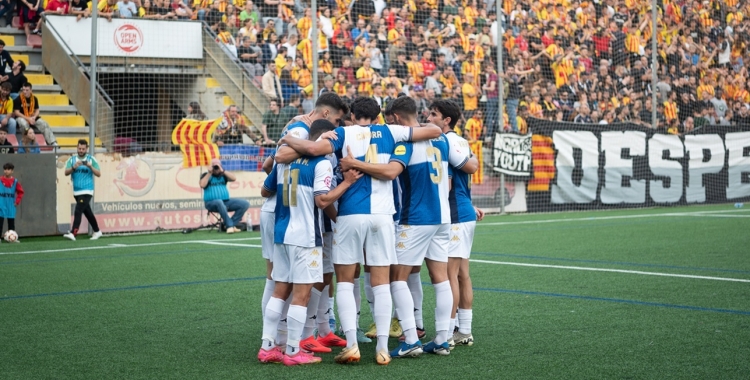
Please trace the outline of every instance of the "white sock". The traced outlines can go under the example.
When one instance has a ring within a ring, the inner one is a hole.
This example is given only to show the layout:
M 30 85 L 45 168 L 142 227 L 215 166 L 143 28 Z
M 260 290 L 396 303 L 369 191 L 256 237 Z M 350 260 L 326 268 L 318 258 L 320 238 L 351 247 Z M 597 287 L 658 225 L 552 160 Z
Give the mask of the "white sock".
M 404 281 L 396 281 L 391 283 L 391 290 L 393 302 L 398 312 L 400 319 L 400 323 L 405 336 L 405 342 L 408 344 L 413 344 L 418 340 L 413 312 L 414 304 L 407 283 Z
M 302 340 L 312 336 L 317 324 L 316 319 L 319 301 L 321 297 L 321 291 L 314 288 L 312 288 L 308 304 L 306 310 L 306 319 L 304 325 L 304 329 L 302 330 L 301 337 Z
M 288 312 L 288 340 L 286 350 L 287 355 L 293 355 L 299 352 L 299 346 L 302 332 L 305 323 L 307 312 L 307 307 L 296 305 L 290 305 Z
M 328 321 L 333 310 L 329 308 L 328 295 L 327 297 L 329 286 L 326 286 L 323 290 L 317 306 L 317 315 L 318 337 L 325 336 L 331 333 L 330 326 Z
M 448 331 L 450 324 L 451 316 L 451 310 L 453 306 L 453 297 L 449 281 L 445 281 L 434 285 L 436 301 L 435 316 L 435 326 L 436 332 L 435 343 L 440 344 L 445 343 L 448 338 Z
M 353 291 L 354 283 L 340 282 L 337 285 L 337 291 L 336 295 L 338 306 L 339 319 L 343 330 L 346 335 L 347 347 L 351 347 L 357 343 L 356 334 L 356 309 Z
M 456 324 L 457 320 L 457 318 L 451 318 L 450 322 L 449 331 L 449 335 L 452 334 L 455 329 Z
M 335 321 L 334 304 L 334 297 L 328 297 L 328 306 L 330 310 L 329 317 L 329 319 L 334 319 Z M 326 295 L 329 293 L 325 293 Z
M 457 314 L 458 319 L 460 324 L 459 331 L 462 334 L 471 334 L 471 330 L 473 314 L 472 309 L 460 309 L 459 307 Z
M 373 315 L 374 308 L 373 304 L 374 298 L 370 280 L 371 277 L 369 272 L 364 272 L 364 286 L 365 296 L 368 303 L 373 321 L 374 321 L 374 313 Z
M 264 315 L 266 307 L 273 293 L 275 286 L 275 281 L 268 279 L 266 279 L 262 298 L 262 315 Z
M 407 283 L 412 296 L 413 301 L 414 305 L 414 314 L 416 327 L 420 329 L 424 329 L 423 316 L 422 306 L 423 300 L 423 291 L 420 273 L 413 273 L 409 275 Z
M 361 297 L 360 282 L 360 278 L 354 278 L 354 283 L 353 292 L 355 300 L 356 310 L 356 328 L 359 329 L 360 327 L 359 323 L 361 307 Z
M 388 342 L 390 326 L 390 321 L 392 302 L 391 290 L 389 284 L 386 284 L 377 286 L 372 289 L 374 297 L 374 320 L 376 325 L 377 335 L 377 342 L 376 351 L 383 349 L 388 349 Z
M 263 316 L 263 329 L 262 336 L 264 349 L 272 348 L 272 344 L 274 343 L 276 336 L 278 326 L 284 306 L 284 300 L 272 297 L 269 301 Z M 267 342 L 271 342 L 271 346 L 269 347 Z
M 288 336 L 287 319 L 288 310 L 291 303 L 292 295 L 291 295 L 285 300 L 277 330 L 277 337 L 276 342 L 278 346 L 286 345 Z

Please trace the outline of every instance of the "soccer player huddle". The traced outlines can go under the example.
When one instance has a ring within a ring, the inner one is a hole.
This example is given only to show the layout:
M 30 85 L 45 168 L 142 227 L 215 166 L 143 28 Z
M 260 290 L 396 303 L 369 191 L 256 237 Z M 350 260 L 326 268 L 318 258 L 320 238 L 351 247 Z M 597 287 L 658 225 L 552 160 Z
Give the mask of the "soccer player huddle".
M 285 127 L 278 151 L 265 163 L 270 172 L 263 186 L 262 195 L 268 198 L 261 211 L 262 252 L 267 262 L 267 279 L 262 301 L 263 319 L 262 345 L 257 358 L 264 363 L 282 363 L 288 366 L 319 363 L 322 359 L 313 354 L 331 352 L 331 347 L 343 348 L 334 358 L 337 363 L 359 362 L 361 355 L 358 343 L 370 341 L 359 327 L 360 293 L 359 284 L 360 270 L 365 269 L 365 292 L 375 327 L 367 336 L 377 339 L 375 359 L 378 364 L 388 365 L 392 358 L 413 357 L 426 353 L 448 356 L 455 345 L 473 345 L 471 304 L 473 296 L 468 270 L 468 262 L 476 221 L 484 216 L 471 202 L 469 177 L 479 166 L 466 141 L 452 131 L 461 114 L 459 106 L 451 100 L 437 100 L 430 107 L 429 124 L 417 123 L 417 105 L 409 96 L 394 99 L 383 112 L 387 125 L 377 124 L 382 111 L 373 98 L 358 98 L 349 106 L 333 92 L 320 95 L 312 113 L 295 118 Z M 423 345 L 421 341 L 426 335 L 422 318 L 422 290 L 419 271 L 424 261 L 436 293 L 435 338 Z M 336 299 L 343 338 L 331 331 L 328 293 L 336 274 Z M 389 351 L 388 337 L 400 336 L 398 346 Z

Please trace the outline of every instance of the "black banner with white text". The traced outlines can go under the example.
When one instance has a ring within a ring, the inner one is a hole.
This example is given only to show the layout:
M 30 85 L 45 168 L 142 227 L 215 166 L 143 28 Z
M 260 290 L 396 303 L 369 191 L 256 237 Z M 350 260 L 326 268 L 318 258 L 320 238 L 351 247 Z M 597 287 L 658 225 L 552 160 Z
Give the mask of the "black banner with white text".
M 531 148 L 533 171 L 527 186 L 527 202 L 529 211 L 544 211 L 733 202 L 750 200 L 750 128 L 731 126 L 707 126 L 683 136 L 666 134 L 634 124 L 596 125 L 553 122 L 529 118 L 529 128 L 533 132 Z

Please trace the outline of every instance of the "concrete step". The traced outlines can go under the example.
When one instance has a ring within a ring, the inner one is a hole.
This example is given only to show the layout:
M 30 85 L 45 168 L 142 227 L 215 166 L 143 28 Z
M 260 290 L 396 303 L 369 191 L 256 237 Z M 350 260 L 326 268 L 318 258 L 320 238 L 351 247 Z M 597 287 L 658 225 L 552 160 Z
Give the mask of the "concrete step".
M 35 85 L 32 83 L 33 87 L 33 91 L 35 94 L 44 93 L 52 93 L 57 94 L 61 93 L 62 89 L 59 85 Z
M 77 112 L 77 108 L 73 105 L 59 106 L 55 105 L 55 106 L 44 105 L 40 104 L 40 112 L 43 114 L 52 114 L 69 113 L 74 114 Z
M 39 102 L 40 106 L 44 105 L 47 106 L 66 106 L 70 104 L 70 101 L 67 95 L 61 94 L 35 94 Z
M 42 51 L 41 49 L 23 45 L 21 46 L 11 46 L 7 45 L 7 41 L 0 35 L 0 40 L 6 41 L 6 46 L 4 50 L 7 50 L 13 57 L 17 54 L 33 54 L 37 53 L 41 55 Z
M 24 74 L 28 77 L 29 73 L 36 74 L 41 74 L 43 71 L 43 66 L 40 64 L 29 64 L 31 65 L 27 65 L 26 70 Z
M 43 115 L 44 120 L 52 127 L 79 127 L 81 128 L 85 126 L 85 119 L 80 115 Z
M 53 130 L 56 136 L 62 136 L 70 134 L 77 136 L 84 135 L 88 136 L 89 131 L 89 127 L 74 127 L 62 126 L 58 127 L 52 126 Z
M 78 139 L 86 139 L 84 140 L 89 141 L 88 135 L 81 134 L 80 136 L 72 137 L 65 136 L 65 137 L 56 137 L 57 142 L 58 146 L 65 147 L 77 147 Z M 95 142 L 95 147 L 101 147 L 102 143 L 100 139 L 96 137 Z
M 26 76 L 28 81 L 36 88 L 37 85 L 53 85 L 54 81 L 53 77 L 51 75 L 41 74 L 33 74 L 25 73 L 24 75 Z
M 57 154 L 76 154 L 77 152 L 76 147 L 58 147 L 57 150 Z M 95 153 L 107 153 L 107 149 L 100 147 L 95 147 Z

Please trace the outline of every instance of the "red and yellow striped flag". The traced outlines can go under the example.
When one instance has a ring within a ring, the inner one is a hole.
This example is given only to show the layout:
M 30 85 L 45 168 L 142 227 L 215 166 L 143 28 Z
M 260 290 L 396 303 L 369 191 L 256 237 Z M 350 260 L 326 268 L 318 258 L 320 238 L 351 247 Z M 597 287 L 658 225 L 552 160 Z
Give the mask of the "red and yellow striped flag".
M 184 119 L 174 128 L 172 135 L 172 144 L 179 145 L 183 155 L 183 166 L 187 168 L 197 166 L 205 166 L 209 165 L 211 159 L 220 157 L 218 146 L 212 142 L 211 137 L 222 119 L 207 121 L 200 121 Z

